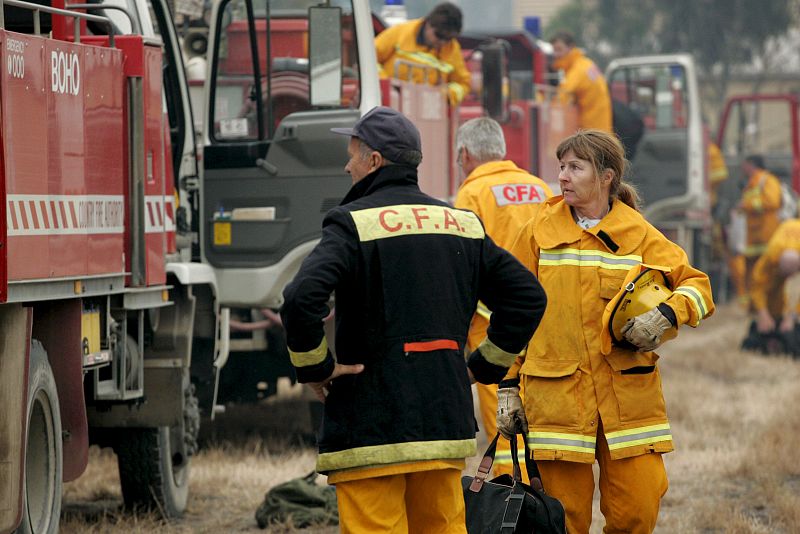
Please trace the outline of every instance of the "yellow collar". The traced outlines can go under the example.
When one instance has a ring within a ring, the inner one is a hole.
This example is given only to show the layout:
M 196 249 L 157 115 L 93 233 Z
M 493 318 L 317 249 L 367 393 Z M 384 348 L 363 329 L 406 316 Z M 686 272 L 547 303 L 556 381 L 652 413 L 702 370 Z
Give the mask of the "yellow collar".
M 502 161 L 492 161 L 484 163 L 475 168 L 464 181 L 463 185 L 486 176 L 495 174 L 499 172 L 517 172 L 526 174 L 530 174 L 516 166 L 515 162 L 508 160 Z
M 536 241 L 540 248 L 548 249 L 579 242 L 584 233 L 592 234 L 598 240 L 598 244 L 610 252 L 619 255 L 630 254 L 638 248 L 646 236 L 648 225 L 640 213 L 618 200 L 613 201 L 609 213 L 593 228 L 584 230 L 574 221 L 570 207 L 563 201 L 563 196 L 558 195 L 547 200 L 536 216 L 535 235 Z
M 585 57 L 581 50 L 576 47 L 570 50 L 566 55 L 561 58 L 554 60 L 552 64 L 552 67 L 557 70 L 569 70 L 580 58 Z

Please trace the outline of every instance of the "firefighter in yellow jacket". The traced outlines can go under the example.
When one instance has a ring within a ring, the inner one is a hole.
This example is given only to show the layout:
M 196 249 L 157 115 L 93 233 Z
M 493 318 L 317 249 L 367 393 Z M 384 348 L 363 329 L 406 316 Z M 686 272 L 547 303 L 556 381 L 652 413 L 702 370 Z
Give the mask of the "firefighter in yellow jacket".
M 557 32 L 550 42 L 553 46 L 554 60 L 551 67 L 555 70 L 564 70 L 564 77 L 559 85 L 559 92 L 564 100 L 575 98 L 579 111 L 579 128 L 584 129 L 598 129 L 608 132 L 612 132 L 612 104 L 605 78 L 600 70 L 594 62 L 584 55 L 582 51 L 576 47 L 575 39 L 569 32 Z
M 480 217 L 488 234 L 499 246 L 508 249 L 517 233 L 532 216 L 537 206 L 552 195 L 550 187 L 541 179 L 516 166 L 514 162 L 505 159 L 506 145 L 502 129 L 496 121 L 488 117 L 479 117 L 468 121 L 459 127 L 456 136 L 456 148 L 459 164 L 466 178 L 459 189 L 455 201 L 455 207 L 470 210 Z M 495 414 L 497 406 L 496 385 L 476 384 L 479 401 L 481 417 L 487 437 L 490 441 L 497 431 Z M 479 303 L 479 309 L 472 321 L 467 344 L 468 350 L 473 351 L 485 337 L 488 325 L 488 310 Z M 506 440 L 499 440 L 494 465 L 494 474 L 512 473 L 510 446 Z
M 785 283 L 788 277 L 800 271 L 800 219 L 790 219 L 779 226 L 770 240 L 764 253 L 755 264 L 752 276 L 750 293 L 752 306 L 756 313 L 756 321 L 757 329 L 760 334 L 767 334 L 777 330 L 781 333 L 786 334 L 794 331 L 797 318 L 797 306 L 788 302 L 785 293 Z
M 539 465 L 545 489 L 564 504 L 570 534 L 589 533 L 594 485 L 592 463 L 599 462 L 600 508 L 606 520 L 605 532 L 650 533 L 655 528 L 660 501 L 669 486 L 661 454 L 673 450 L 673 441 L 666 413 L 655 349 L 681 325 L 696 326 L 714 311 L 709 278 L 689 264 L 685 252 L 646 221 L 637 209 L 638 199 L 635 189 L 624 181 L 624 149 L 616 137 L 598 130 L 584 130 L 564 140 L 556 150 L 560 165 L 559 183 L 562 195 L 547 200 L 518 235 L 510 251 L 537 275 L 549 298 L 548 308 L 524 355 L 498 387 L 498 427 L 507 433 L 517 427 L 528 428 L 528 442 Z M 607 307 L 646 265 L 664 272 L 672 295 L 656 306 L 629 319 L 621 330 L 621 344 L 610 342 Z M 524 388 L 524 404 L 519 395 L 520 379 Z
M 766 248 L 768 242 L 780 223 L 778 212 L 781 206 L 781 187 L 779 179 L 765 169 L 763 157 L 759 155 L 749 155 L 742 161 L 742 168 L 746 176 L 747 180 L 738 209 L 745 213 L 747 232 L 746 245 L 744 253 L 746 266 L 745 275 L 745 282 L 748 289 L 754 265 Z
M 462 27 L 462 13 L 456 5 L 446 2 L 436 6 L 426 17 L 397 25 L 382 31 L 375 39 L 377 59 L 381 69 L 380 74 L 382 78 L 410 79 L 418 83 L 426 82 L 433 85 L 442 80 L 447 83 L 448 97 L 451 105 L 457 105 L 470 91 L 471 76 L 462 56 L 461 48 L 456 38 L 460 34 Z M 410 67 L 409 62 L 419 66 Z

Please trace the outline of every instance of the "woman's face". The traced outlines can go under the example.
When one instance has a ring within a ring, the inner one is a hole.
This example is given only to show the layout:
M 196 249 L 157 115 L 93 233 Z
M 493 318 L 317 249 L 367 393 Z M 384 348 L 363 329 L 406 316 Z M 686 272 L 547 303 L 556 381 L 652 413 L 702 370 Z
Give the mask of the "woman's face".
M 610 185 L 610 180 L 600 181 L 593 167 L 589 161 L 577 157 L 571 149 L 565 153 L 560 161 L 559 183 L 564 200 L 568 205 L 578 208 L 593 208 L 607 204 Z

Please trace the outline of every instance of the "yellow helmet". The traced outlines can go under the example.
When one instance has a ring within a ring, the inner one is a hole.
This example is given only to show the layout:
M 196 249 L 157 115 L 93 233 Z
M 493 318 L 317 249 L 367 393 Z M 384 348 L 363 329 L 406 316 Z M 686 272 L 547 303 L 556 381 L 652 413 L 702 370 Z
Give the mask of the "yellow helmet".
M 633 280 L 626 284 L 618 294 L 612 299 L 611 304 L 615 301 L 608 320 L 608 330 L 614 343 L 623 346 L 630 346 L 620 331 L 628 320 L 653 309 L 670 297 L 672 293 L 664 273 L 660 270 L 645 267 Z M 661 338 L 662 342 L 672 339 L 677 336 L 677 329 L 673 327 L 663 333 Z

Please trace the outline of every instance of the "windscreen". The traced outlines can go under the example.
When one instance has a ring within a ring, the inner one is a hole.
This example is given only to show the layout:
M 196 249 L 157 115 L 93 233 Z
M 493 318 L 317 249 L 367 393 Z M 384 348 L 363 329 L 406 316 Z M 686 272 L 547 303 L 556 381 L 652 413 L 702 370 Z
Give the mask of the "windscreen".
M 318 0 L 255 0 L 252 4 L 255 26 L 249 24 L 246 0 L 232 0 L 222 5 L 220 11 L 219 32 L 213 52 L 211 124 L 210 135 L 216 142 L 269 139 L 282 119 L 292 113 L 314 109 L 310 99 L 309 74 L 309 36 L 308 8 L 319 5 Z M 358 57 L 353 22 L 352 2 L 347 0 L 333 0 L 330 5 L 341 9 L 342 72 L 340 98 L 324 99 L 326 108 L 357 108 L 359 103 Z M 254 53 L 258 55 L 258 72 L 255 68 Z M 253 45 L 252 31 L 255 31 L 256 51 Z

